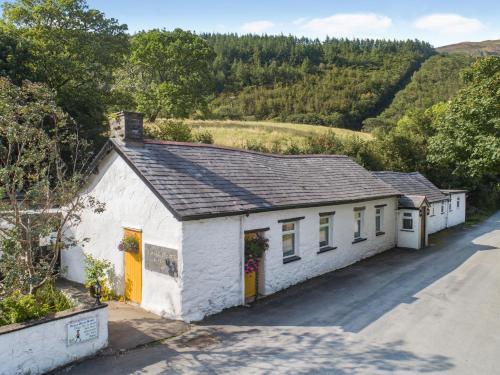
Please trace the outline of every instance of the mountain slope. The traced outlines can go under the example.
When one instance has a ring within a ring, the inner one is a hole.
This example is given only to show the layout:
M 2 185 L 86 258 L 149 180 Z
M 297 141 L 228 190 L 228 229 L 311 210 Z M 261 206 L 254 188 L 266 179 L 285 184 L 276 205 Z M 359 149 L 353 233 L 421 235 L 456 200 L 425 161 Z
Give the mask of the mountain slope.
M 362 120 L 379 113 L 419 67 L 421 63 L 436 51 L 427 43 L 418 41 L 404 41 L 328 39 L 324 41 L 288 36 L 267 36 L 223 34 L 202 35 L 213 48 L 216 54 L 213 71 L 216 82 L 215 99 L 210 103 L 211 114 L 216 118 L 231 119 L 274 120 L 360 129 Z
M 474 60 L 471 56 L 459 54 L 434 55 L 424 62 L 419 70 L 414 73 L 410 82 L 407 86 L 396 94 L 392 102 L 379 117 L 386 120 L 397 121 L 410 109 L 426 109 L 439 102 L 446 101 L 450 99 L 462 86 L 462 81 L 460 77 L 460 71 L 471 65 Z
M 463 42 L 455 44 L 443 46 L 435 49 L 441 53 L 463 53 L 478 57 L 479 56 L 496 55 L 500 55 L 500 40 L 486 40 L 488 41 L 476 42 Z

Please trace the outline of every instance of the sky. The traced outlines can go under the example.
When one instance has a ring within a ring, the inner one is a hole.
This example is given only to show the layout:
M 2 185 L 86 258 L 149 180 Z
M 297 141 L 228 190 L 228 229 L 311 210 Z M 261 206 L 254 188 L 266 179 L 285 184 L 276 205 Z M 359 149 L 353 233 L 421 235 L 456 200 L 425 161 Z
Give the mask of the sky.
M 240 34 L 252 33 L 259 34 L 289 34 L 324 39 L 325 36 L 355 38 L 418 39 L 428 41 L 435 47 L 465 41 L 479 41 L 491 39 L 500 39 L 500 1 L 484 0 L 401 0 L 397 1 L 379 0 L 352 0 L 348 1 L 326 0 L 255 0 L 251 1 L 225 0 L 87 0 L 90 7 L 103 11 L 107 17 L 112 17 L 128 25 L 130 33 L 155 28 L 163 28 L 170 30 L 178 27 L 197 32 L 234 32 Z

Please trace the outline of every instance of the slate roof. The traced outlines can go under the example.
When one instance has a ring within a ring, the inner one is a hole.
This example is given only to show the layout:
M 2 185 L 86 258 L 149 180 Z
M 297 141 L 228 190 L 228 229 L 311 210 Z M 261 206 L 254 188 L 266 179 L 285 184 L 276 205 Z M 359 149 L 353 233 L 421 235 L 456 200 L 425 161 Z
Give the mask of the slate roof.
M 179 220 L 188 220 L 301 207 L 310 207 L 361 201 L 401 195 L 399 191 L 375 177 L 369 172 L 346 156 L 320 155 L 284 156 L 232 149 L 208 145 L 173 142 L 145 141 L 143 147 L 127 145 L 116 139 L 111 139 L 108 144 L 113 146 L 116 150 Z
M 399 198 L 399 207 L 404 208 L 416 209 L 420 208 L 422 204 L 426 201 L 426 197 L 424 196 L 410 195 L 405 195 Z
M 430 203 L 449 199 L 446 195 L 419 172 L 413 172 L 409 173 L 386 171 L 380 171 L 376 172 L 371 172 L 374 176 L 382 180 L 396 189 L 405 195 L 411 196 L 413 195 L 424 196 Z

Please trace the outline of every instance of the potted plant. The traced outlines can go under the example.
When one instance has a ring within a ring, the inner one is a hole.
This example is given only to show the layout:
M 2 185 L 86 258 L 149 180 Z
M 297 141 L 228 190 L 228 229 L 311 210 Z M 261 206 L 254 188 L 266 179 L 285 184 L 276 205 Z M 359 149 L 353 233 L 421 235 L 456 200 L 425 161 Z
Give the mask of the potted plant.
M 119 251 L 125 251 L 129 252 L 134 253 L 138 252 L 139 248 L 139 243 L 138 239 L 134 236 L 130 235 L 123 238 L 118 247 Z

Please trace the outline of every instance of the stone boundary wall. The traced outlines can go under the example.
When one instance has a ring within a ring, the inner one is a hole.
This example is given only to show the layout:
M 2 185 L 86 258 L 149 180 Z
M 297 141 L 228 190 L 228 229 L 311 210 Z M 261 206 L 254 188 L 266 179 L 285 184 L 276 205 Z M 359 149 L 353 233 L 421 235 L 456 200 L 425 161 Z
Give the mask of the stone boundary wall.
M 106 304 L 93 306 L 79 307 L 54 314 L 39 320 L 22 323 L 8 325 L 0 327 L 0 375 L 28 374 L 33 375 L 47 372 L 74 361 L 93 355 L 108 345 L 108 308 Z

